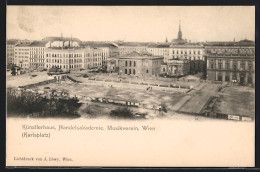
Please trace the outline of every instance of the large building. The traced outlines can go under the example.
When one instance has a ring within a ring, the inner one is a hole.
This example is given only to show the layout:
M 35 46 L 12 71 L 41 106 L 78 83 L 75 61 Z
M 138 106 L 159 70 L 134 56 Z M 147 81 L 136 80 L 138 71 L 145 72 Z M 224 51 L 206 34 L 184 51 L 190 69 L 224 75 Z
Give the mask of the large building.
M 119 56 L 119 49 L 116 44 L 110 43 L 93 43 L 90 42 L 82 44 L 87 47 L 88 46 L 96 49 L 100 49 L 102 52 L 102 67 L 106 67 L 108 58 L 110 58 L 114 57 Z
M 207 62 L 207 79 L 212 81 L 229 82 L 238 83 L 244 85 L 252 84 L 253 86 L 255 83 L 255 49 L 253 41 L 243 40 L 239 42 L 227 43 L 210 43 L 206 44 Z
M 170 59 L 169 52 L 170 48 L 169 50 L 169 44 L 150 44 L 152 45 L 148 45 L 147 50 L 150 53 L 154 56 L 160 56 L 164 58 L 164 62 L 166 62 Z
M 190 62 L 190 69 L 191 73 L 204 72 L 206 71 L 206 63 L 205 54 L 205 50 L 204 46 L 200 44 L 191 43 L 187 43 L 185 44 L 179 44 L 171 45 L 169 51 L 169 59 L 188 59 Z
M 7 46 L 6 48 L 7 52 L 6 56 L 7 54 L 7 62 L 6 60 L 7 64 L 14 64 L 14 56 L 15 58 L 14 53 L 14 49 L 16 44 L 17 46 L 18 42 L 17 40 L 7 40 Z
M 45 51 L 47 42 L 45 41 L 35 41 L 31 43 L 29 47 L 30 51 L 29 67 L 32 69 L 44 69 L 45 59 Z
M 161 65 L 163 62 L 163 57 L 157 57 L 147 53 L 141 53 L 133 52 L 131 53 L 123 56 L 119 58 L 119 74 L 130 75 L 142 76 L 146 76 L 159 75 L 160 73 Z
M 166 61 L 168 62 L 162 65 L 161 66 L 161 74 L 164 74 L 168 76 L 172 76 L 176 77 L 180 76 L 184 76 L 190 73 L 190 61 L 186 59 L 182 59 L 184 60 L 172 60 Z
M 83 67 L 83 63 L 84 49 L 80 48 L 65 48 L 53 47 L 51 48 L 47 48 L 45 51 L 45 68 L 49 69 L 55 67 L 62 69 L 63 71 L 78 70 L 82 69 Z
M 147 44 L 145 43 L 137 43 L 125 42 L 127 43 L 122 43 L 118 45 L 119 49 L 119 53 L 120 55 L 124 55 L 134 52 L 134 51 L 138 53 L 141 53 L 147 50 Z
M 30 43 L 24 42 L 26 43 L 20 43 L 15 46 L 14 51 L 14 64 L 24 69 L 29 69 L 30 65 Z

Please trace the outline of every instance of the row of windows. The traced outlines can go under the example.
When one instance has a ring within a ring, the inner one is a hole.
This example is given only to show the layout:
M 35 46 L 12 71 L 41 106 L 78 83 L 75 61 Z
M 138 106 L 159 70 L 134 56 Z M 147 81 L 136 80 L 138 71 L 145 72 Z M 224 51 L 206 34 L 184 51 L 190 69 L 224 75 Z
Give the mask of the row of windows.
M 24 49 L 22 48 L 15 48 L 15 51 L 29 51 L 29 48 Z
M 42 47 L 39 47 L 35 48 L 30 48 L 30 50 L 42 50 L 46 49 Z
M 44 58 L 44 55 L 30 55 L 30 58 Z
M 48 68 L 57 67 L 67 69 L 78 69 L 82 68 L 82 65 L 57 65 L 47 64 L 46 67 Z
M 40 63 L 44 63 L 44 60 L 42 60 L 30 59 L 30 62 L 34 62 L 37 63 L 35 62 Z
M 128 61 L 125 61 L 125 66 L 128 66 Z M 129 66 L 132 66 L 132 61 L 129 61 Z M 136 66 L 136 61 L 134 61 L 133 64 L 133 66 Z
M 226 61 L 225 66 L 224 68 L 224 65 L 221 61 L 215 64 L 213 63 L 210 63 L 210 68 L 213 69 L 214 69 L 214 67 L 217 69 L 225 69 L 240 70 L 246 70 L 246 67 L 245 62 L 240 63 L 240 68 L 238 68 L 238 66 L 236 62 L 232 64 L 232 67 L 228 61 Z M 248 70 L 252 70 L 253 69 L 252 67 L 252 63 L 248 63 L 247 68 Z
M 224 76 L 224 77 L 223 79 L 223 75 L 222 73 L 218 73 L 217 76 L 216 80 L 220 81 L 224 81 L 222 80 L 225 79 L 225 81 L 237 80 L 238 78 L 238 74 L 240 74 L 236 72 L 228 73 L 230 72 L 226 72 Z M 252 83 L 252 73 L 248 73 L 247 81 L 248 83 Z
M 156 52 L 160 51 L 160 52 L 164 51 L 162 52 L 168 52 L 170 50 L 168 49 L 150 49 L 150 52 L 156 51 Z
M 146 50 L 146 48 L 138 47 L 127 47 L 121 48 L 120 46 L 120 50 L 123 51 L 132 51 L 130 50 L 135 51 Z
M 128 75 L 132 74 L 135 75 L 136 74 L 135 69 L 133 69 L 133 73 L 131 72 L 132 70 L 130 68 L 129 70 L 125 69 L 125 74 L 130 74 Z M 129 72 L 128 73 L 128 71 L 129 71 Z
M 48 53 L 50 54 L 46 54 L 46 57 L 82 57 L 82 54 L 52 54 Z
M 38 51 L 40 52 L 34 51 L 30 51 L 30 54 L 44 54 L 44 51 Z
M 71 59 L 67 60 L 69 59 L 46 59 L 47 64 L 48 62 L 57 63 L 82 63 L 82 59 L 73 59 L 75 60 Z
M 29 58 L 29 56 L 14 56 L 17 58 Z
M 15 52 L 15 54 L 29 54 L 29 52 Z
M 182 51 L 178 52 L 180 51 L 176 51 L 176 54 L 180 54 L 178 53 L 183 54 L 187 54 L 187 51 L 182 52 L 184 51 Z M 190 51 L 189 50 L 189 54 L 196 54 L 196 51 L 193 51 L 193 53 Z M 175 51 L 172 51 L 172 54 L 175 54 Z M 200 51 L 197 51 L 197 54 L 200 54 Z

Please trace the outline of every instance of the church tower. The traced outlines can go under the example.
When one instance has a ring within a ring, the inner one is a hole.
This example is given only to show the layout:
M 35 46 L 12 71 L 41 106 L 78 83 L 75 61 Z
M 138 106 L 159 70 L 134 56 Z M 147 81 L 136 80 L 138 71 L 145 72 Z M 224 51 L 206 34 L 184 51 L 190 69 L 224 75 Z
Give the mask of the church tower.
M 177 39 L 180 40 L 182 40 L 182 36 L 181 27 L 181 19 L 179 22 L 179 28 L 178 35 Z

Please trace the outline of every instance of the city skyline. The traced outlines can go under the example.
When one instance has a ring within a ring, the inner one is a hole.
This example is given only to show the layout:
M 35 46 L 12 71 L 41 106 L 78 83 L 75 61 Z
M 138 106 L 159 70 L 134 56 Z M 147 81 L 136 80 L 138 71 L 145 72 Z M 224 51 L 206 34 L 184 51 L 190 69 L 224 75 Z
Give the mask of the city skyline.
M 119 6 L 82 6 L 74 6 L 70 7 L 62 6 L 7 6 L 7 39 L 26 39 L 39 40 L 48 36 L 61 36 L 61 32 L 64 37 L 76 37 L 84 41 L 114 41 L 118 40 L 144 42 L 163 42 L 167 38 L 169 42 L 177 37 L 179 26 L 180 19 L 183 38 L 193 42 L 216 41 L 229 41 L 246 39 L 254 40 L 255 34 L 255 9 L 253 6 L 213 7 L 208 6 L 202 7 L 197 6 L 193 7 L 155 6 Z

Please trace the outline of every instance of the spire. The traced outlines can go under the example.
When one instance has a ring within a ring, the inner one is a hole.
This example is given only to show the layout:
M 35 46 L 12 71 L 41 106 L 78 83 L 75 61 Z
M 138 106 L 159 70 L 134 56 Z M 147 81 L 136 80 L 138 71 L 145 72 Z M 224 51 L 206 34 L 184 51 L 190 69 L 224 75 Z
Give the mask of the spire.
M 179 32 L 181 32 L 181 20 L 179 20 Z
M 165 42 L 168 43 L 168 41 L 167 36 Z
M 182 36 L 181 25 L 181 20 L 179 20 L 179 26 L 178 37 L 177 38 L 178 40 L 182 40 Z

